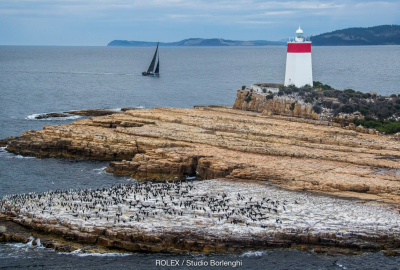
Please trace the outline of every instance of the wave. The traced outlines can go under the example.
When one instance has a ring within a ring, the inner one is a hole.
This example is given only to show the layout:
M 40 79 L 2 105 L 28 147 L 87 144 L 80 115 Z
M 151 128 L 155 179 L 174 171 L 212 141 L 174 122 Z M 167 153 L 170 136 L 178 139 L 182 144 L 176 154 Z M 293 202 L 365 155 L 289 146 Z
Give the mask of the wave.
M 9 154 L 11 155 L 15 155 L 12 157 L 16 158 L 23 159 L 32 159 L 36 157 L 26 156 L 19 155 Z
M 102 174 L 106 173 L 105 170 L 107 167 L 108 166 L 96 169 L 94 169 L 92 170 L 98 173 L 96 174 Z
M 268 251 L 249 251 L 247 252 L 246 252 L 240 255 L 240 257 L 259 257 L 263 256 L 263 255 L 268 253 Z
M 38 114 L 33 114 L 29 115 L 24 119 L 29 120 L 51 121 L 58 120 L 62 121 L 67 120 L 72 120 L 77 119 L 82 117 L 83 116 L 75 115 L 67 115 L 63 117 L 45 117 L 50 113 L 42 113 Z M 38 119 L 39 118 L 41 119 Z
M 22 159 L 33 159 L 36 157 L 24 156 L 20 155 L 16 155 L 12 153 L 6 151 L 7 146 L 5 147 L 0 147 L 0 157 L 5 158 L 9 158 L 9 159 L 13 158 Z
M 29 240 L 27 243 L 20 243 L 22 242 L 14 243 L 5 243 L 5 245 L 10 247 L 17 248 L 41 248 L 41 249 L 45 248 L 41 243 L 40 238 L 38 238 L 37 237 L 36 242 L 35 239 L 32 235 L 31 237 L 30 235 Z M 35 244 L 34 245 L 34 240 L 35 242 Z
M 82 253 L 82 252 L 81 248 L 70 253 L 62 252 L 59 253 L 61 254 L 74 255 L 80 257 L 86 257 L 90 256 L 101 257 L 118 257 L 129 256 L 133 254 L 127 253 Z
M 336 265 L 340 268 L 347 269 L 347 267 L 343 265 L 338 263 L 337 261 L 335 264 Z

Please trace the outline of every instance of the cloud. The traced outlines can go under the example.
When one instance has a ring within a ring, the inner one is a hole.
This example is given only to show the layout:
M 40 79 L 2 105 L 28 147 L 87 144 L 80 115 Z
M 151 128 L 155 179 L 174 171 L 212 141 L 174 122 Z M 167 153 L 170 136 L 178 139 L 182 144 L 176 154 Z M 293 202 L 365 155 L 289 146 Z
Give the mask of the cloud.
M 50 25 L 66 35 L 68 30 L 74 36 L 85 28 L 87 32 L 95 33 L 90 29 L 95 29 L 99 36 L 105 36 L 105 31 L 109 31 L 109 35 L 116 39 L 133 36 L 144 40 L 151 35 L 165 35 L 174 42 L 177 38 L 197 35 L 203 37 L 210 35 L 234 39 L 257 39 L 261 35 L 268 32 L 268 38 L 279 38 L 291 34 L 292 28 L 300 24 L 307 29 L 307 34 L 317 34 L 329 31 L 356 26 L 370 26 L 382 24 L 400 24 L 400 1 L 394 0 L 291 0 L 145 0 L 0 0 L 0 30 L 5 29 L 10 32 L 16 32 L 23 36 L 28 30 L 44 34 L 38 26 Z M 154 31 L 146 31 L 142 29 L 154 29 Z M 33 29 L 36 24 L 38 29 Z
M 25 14 L 27 10 L 41 14 L 48 11 L 52 11 L 56 13 L 63 10 L 65 15 L 86 12 L 92 14 L 101 11 L 108 10 L 112 12 L 115 10 L 151 10 L 155 12 L 161 12 L 166 9 L 174 9 L 179 12 L 195 12 L 200 10 L 207 11 L 214 14 L 231 12 L 236 14 L 244 12 L 258 12 L 262 11 L 269 12 L 283 12 L 287 9 L 323 9 L 340 7 L 342 5 L 337 5 L 333 3 L 325 3 L 322 1 L 272 1 L 242 0 L 237 1 L 217 0 L 212 1 L 202 0 L 149 0 L 145 1 L 141 0 L 84 0 L 80 1 L 76 0 L 2 0 L 0 3 L 0 10 L 4 11 L 9 10 L 20 11 Z
M 277 15 L 288 15 L 293 14 L 296 12 L 292 10 L 286 10 L 284 11 L 276 11 L 266 12 L 262 15 L 272 16 Z
M 275 24 L 278 22 L 274 21 L 263 21 L 251 20 L 248 20 L 244 21 L 238 21 L 238 23 L 243 24 L 253 24 L 258 25 L 271 24 Z

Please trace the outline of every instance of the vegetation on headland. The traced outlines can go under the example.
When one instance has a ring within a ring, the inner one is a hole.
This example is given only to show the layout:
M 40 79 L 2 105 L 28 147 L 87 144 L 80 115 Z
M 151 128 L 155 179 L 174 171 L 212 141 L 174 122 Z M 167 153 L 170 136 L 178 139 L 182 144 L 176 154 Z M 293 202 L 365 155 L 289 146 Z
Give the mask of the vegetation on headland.
M 391 120 L 386 120 L 382 121 L 376 120 L 370 117 L 366 117 L 363 121 L 363 119 L 354 119 L 354 123 L 356 126 L 361 125 L 366 128 L 373 128 L 379 131 L 380 132 L 384 132 L 390 134 L 400 132 L 400 122 L 398 122 Z
M 328 46 L 337 46 L 360 45 L 396 45 L 400 44 L 400 25 L 380 25 L 382 26 L 377 26 L 365 28 L 359 27 L 338 30 L 331 32 L 317 35 L 310 38 L 313 44 L 313 45 Z
M 290 110 L 294 110 L 296 102 L 301 102 L 306 103 L 312 106 L 314 112 L 318 114 L 324 113 L 334 117 L 340 114 L 349 115 L 356 115 L 354 122 L 355 125 L 361 125 L 366 128 L 373 128 L 381 132 L 390 133 L 395 133 L 400 132 L 400 95 L 393 94 L 389 96 L 382 96 L 374 92 L 365 93 L 351 89 L 338 90 L 331 86 L 314 80 L 313 87 L 308 85 L 299 88 L 293 85 L 287 86 L 280 85 L 278 93 L 272 93 L 265 90 L 267 100 L 273 99 L 274 96 L 283 97 L 287 96 L 297 101 L 291 104 Z M 267 87 L 270 85 L 264 84 L 258 84 L 259 86 Z M 251 95 L 245 99 L 248 103 L 251 99 Z

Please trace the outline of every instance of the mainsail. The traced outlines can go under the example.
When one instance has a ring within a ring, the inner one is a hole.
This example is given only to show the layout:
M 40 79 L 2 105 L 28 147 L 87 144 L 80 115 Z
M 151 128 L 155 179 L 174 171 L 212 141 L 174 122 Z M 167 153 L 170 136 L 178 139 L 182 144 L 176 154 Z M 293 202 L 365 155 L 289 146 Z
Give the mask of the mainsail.
M 148 72 L 153 72 L 157 56 L 159 43 L 158 42 L 157 46 L 154 56 L 150 65 L 147 71 Z

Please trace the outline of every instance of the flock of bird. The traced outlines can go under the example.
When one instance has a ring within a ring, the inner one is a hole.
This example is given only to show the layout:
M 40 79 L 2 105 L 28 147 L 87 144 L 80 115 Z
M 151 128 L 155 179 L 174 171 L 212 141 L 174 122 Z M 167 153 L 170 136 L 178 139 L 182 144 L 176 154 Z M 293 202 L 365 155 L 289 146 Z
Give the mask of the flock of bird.
M 135 228 L 141 230 L 151 230 L 155 228 L 187 228 L 192 229 L 201 228 L 218 233 L 223 232 L 251 233 L 266 232 L 271 233 L 284 230 L 307 231 L 327 231 L 339 234 L 351 231 L 373 233 L 390 231 L 400 234 L 400 218 L 397 212 L 384 207 L 362 204 L 345 200 L 297 193 L 260 185 L 228 182 L 215 180 L 205 181 L 183 181 L 164 183 L 138 182 L 94 190 L 62 190 L 6 196 L 0 202 L 0 212 L 28 218 L 37 218 L 45 223 L 50 219 L 73 229 L 100 227 L 115 228 Z
M 140 182 L 132 184 L 117 185 L 110 188 L 105 188 L 94 190 L 59 190 L 40 193 L 34 193 L 6 196 L 0 203 L 1 212 L 6 212 L 10 207 L 5 207 L 12 205 L 12 210 L 24 214 L 28 214 L 32 217 L 63 217 L 68 216 L 97 224 L 107 221 L 116 224 L 132 224 L 162 217 L 185 217 L 197 219 L 207 218 L 219 223 L 229 223 L 234 225 L 267 227 L 270 222 L 281 224 L 280 213 L 286 210 L 289 203 L 285 200 L 280 201 L 265 197 L 258 200 L 252 197 L 247 197 L 239 192 L 233 197 L 221 192 L 204 191 L 199 193 L 193 192 L 196 187 L 193 181 L 178 181 L 180 182 L 162 183 Z

